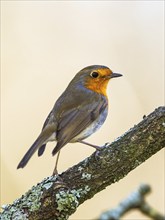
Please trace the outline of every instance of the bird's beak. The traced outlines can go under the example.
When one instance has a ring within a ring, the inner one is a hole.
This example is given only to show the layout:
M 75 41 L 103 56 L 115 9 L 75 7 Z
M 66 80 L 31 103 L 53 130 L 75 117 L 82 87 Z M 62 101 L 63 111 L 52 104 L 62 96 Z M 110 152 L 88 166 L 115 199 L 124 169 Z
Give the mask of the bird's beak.
M 110 76 L 110 78 L 121 77 L 122 75 L 123 74 L 116 73 L 112 73 Z

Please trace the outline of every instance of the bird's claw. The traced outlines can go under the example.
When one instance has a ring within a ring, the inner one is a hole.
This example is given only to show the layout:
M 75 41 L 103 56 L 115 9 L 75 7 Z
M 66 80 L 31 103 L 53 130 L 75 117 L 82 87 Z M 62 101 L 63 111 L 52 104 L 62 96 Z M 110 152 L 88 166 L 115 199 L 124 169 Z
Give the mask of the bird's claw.
M 102 146 L 98 146 L 98 148 L 96 148 L 95 157 L 97 159 L 98 159 L 100 151 L 109 146 L 111 144 L 108 142 L 106 143 Z

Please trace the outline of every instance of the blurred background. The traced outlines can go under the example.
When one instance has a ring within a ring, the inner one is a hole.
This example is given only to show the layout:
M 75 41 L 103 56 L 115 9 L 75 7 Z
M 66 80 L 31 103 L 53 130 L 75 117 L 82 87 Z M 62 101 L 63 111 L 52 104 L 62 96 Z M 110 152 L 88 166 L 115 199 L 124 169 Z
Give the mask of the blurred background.
M 52 174 L 55 162 L 55 158 L 50 155 L 55 143 L 48 144 L 46 151 L 40 159 L 36 153 L 24 169 L 16 170 L 18 163 L 39 134 L 45 119 L 59 96 L 64 90 L 70 81 L 77 72 L 86 66 L 96 64 L 106 65 L 116 72 L 122 73 L 123 77 L 113 80 L 109 83 L 108 92 L 110 106 L 109 115 L 103 127 L 88 139 L 89 142 L 100 145 L 112 141 L 139 122 L 143 116 L 148 114 L 159 106 L 164 105 L 164 34 L 163 30 L 164 6 L 164 1 L 1 1 L 1 38 L 2 48 L 1 99 L 2 103 L 1 122 L 1 205 L 10 203 L 46 177 Z M 164 151 L 162 150 L 130 173 L 123 179 L 111 186 L 80 206 L 77 211 L 69 219 L 90 219 L 99 216 L 101 212 L 114 207 L 141 183 L 149 183 L 154 191 L 147 198 L 148 202 L 163 214 L 165 205 L 164 192 L 165 179 L 164 174 Z M 81 144 L 69 144 L 62 150 L 58 168 L 60 173 L 68 168 L 91 155 L 94 149 Z M 148 219 L 138 212 L 134 211 L 122 219 Z

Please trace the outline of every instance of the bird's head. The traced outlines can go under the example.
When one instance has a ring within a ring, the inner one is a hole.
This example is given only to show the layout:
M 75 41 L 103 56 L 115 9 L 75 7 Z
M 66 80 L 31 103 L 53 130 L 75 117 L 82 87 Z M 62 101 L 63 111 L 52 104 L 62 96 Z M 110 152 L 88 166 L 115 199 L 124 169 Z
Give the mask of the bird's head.
M 75 80 L 81 82 L 85 88 L 89 89 L 93 91 L 101 94 L 106 96 L 106 91 L 107 85 L 110 79 L 117 77 L 119 77 L 123 75 L 121 74 L 112 72 L 112 70 L 105 66 L 99 65 L 91 65 L 93 66 L 89 66 L 83 69 L 80 72 L 79 71 L 75 77 Z

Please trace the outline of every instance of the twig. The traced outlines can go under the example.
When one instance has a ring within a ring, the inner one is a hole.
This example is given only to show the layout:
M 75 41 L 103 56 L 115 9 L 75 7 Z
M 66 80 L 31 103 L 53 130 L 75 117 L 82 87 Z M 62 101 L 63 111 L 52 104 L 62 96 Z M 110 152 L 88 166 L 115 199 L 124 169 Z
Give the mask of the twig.
M 101 214 L 101 215 L 99 218 L 99 220 L 119 220 L 122 216 L 128 212 L 133 209 L 138 209 L 144 214 L 154 220 L 165 220 L 165 216 L 162 215 L 148 204 L 145 200 L 145 196 L 150 192 L 151 192 L 151 188 L 150 186 L 146 184 L 143 184 L 139 186 L 139 188 L 134 192 L 133 192 L 125 199 L 114 209 L 112 209 Z

